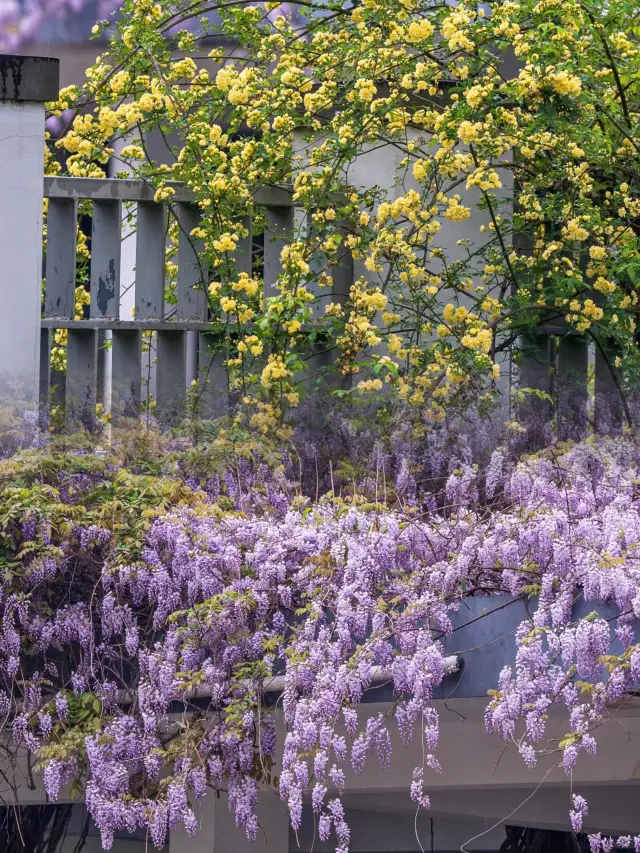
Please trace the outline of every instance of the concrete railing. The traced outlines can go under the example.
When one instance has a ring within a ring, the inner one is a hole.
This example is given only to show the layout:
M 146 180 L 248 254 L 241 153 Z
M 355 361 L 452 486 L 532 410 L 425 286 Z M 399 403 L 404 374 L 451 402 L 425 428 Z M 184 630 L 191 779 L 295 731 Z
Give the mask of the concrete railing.
M 228 379 L 219 345 L 221 336 L 212 331 L 206 294 L 210 274 L 200 252 L 201 244 L 190 235 L 200 222 L 201 212 L 187 188 L 177 183 L 170 203 L 153 201 L 155 190 L 142 180 L 57 177 L 44 179 L 44 195 L 48 200 L 44 310 L 40 370 L 40 400 L 48 400 L 54 383 L 64 385 L 63 397 L 68 418 L 90 424 L 95 416 L 96 403 L 110 398 L 112 417 L 137 415 L 149 378 L 142 375 L 142 334 L 153 331 L 155 411 L 161 422 L 172 423 L 184 412 L 190 383 L 199 376 L 198 407 L 204 417 L 222 413 L 228 405 Z M 284 239 L 292 231 L 294 214 L 290 189 L 276 187 L 259 190 L 253 201 L 264 208 L 266 223 L 262 261 L 266 295 L 274 295 L 274 285 L 281 268 L 280 255 Z M 77 205 L 83 200 L 91 201 L 91 255 L 89 279 L 90 301 L 87 319 L 75 319 Z M 134 317 L 124 315 L 121 294 L 121 245 L 133 226 L 136 236 Z M 167 229 L 170 216 L 176 218 L 179 230 L 177 253 L 176 305 L 165 304 Z M 52 374 L 49 356 L 53 333 L 59 329 L 67 329 L 67 363 L 65 376 Z M 241 223 L 247 235 L 238 243 L 234 259 L 237 271 L 252 274 L 252 223 L 248 217 Z M 111 363 L 111 383 L 106 382 L 104 342 L 108 334 Z M 133 225 L 123 215 L 123 203 L 133 202 Z

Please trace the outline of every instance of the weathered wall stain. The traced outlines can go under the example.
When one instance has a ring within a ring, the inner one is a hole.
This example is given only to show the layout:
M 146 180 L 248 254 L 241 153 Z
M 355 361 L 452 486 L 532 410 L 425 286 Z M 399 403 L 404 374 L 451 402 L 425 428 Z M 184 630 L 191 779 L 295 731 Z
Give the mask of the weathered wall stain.
M 115 259 L 109 261 L 107 276 L 105 277 L 101 275 L 98 278 L 98 286 L 96 299 L 99 312 L 103 317 L 107 315 L 110 305 L 115 298 L 116 290 L 116 270 Z

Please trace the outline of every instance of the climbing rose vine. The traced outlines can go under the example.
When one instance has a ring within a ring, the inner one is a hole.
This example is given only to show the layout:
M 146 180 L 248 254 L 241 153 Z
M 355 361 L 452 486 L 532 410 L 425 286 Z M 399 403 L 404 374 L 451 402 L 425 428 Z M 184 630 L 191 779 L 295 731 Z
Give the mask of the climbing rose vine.
M 390 730 L 397 726 L 405 743 L 421 730 L 426 754 L 407 781 L 408 796 L 426 808 L 430 773 L 438 772 L 438 716 L 433 700 L 446 674 L 447 639 L 455 613 L 469 596 L 500 594 L 538 596 L 532 617 L 521 624 L 513 641 L 514 665 L 503 670 L 486 710 L 486 728 L 516 745 L 527 765 L 556 750 L 568 772 L 581 752 L 596 754 L 598 729 L 610 703 L 623 698 L 640 676 L 640 648 L 633 630 L 640 611 L 637 553 L 640 542 L 640 449 L 632 439 L 599 439 L 549 450 L 514 464 L 508 446 L 496 449 L 482 471 L 451 452 L 441 489 L 402 499 L 411 460 L 389 458 L 386 503 L 376 478 L 311 502 L 292 478 L 297 468 L 279 451 L 263 449 L 241 432 L 225 433 L 202 447 L 190 441 L 145 441 L 121 451 L 70 450 L 63 445 L 20 453 L 0 465 L 0 544 L 4 569 L 0 582 L 0 708 L 15 749 L 27 749 L 43 772 L 47 792 L 54 800 L 66 785 L 79 785 L 107 850 L 116 830 L 146 828 L 157 847 L 179 821 L 192 833 L 198 828 L 190 803 L 201 800 L 210 788 L 226 788 L 237 822 L 252 838 L 258 830 L 255 809 L 260 785 L 276 784 L 297 829 L 304 799 L 311 799 L 321 838 L 335 837 L 340 852 L 348 850 L 349 832 L 340 799 L 348 766 L 360 773 L 368 760 L 392 762 Z M 357 705 L 374 682 L 374 667 L 381 667 L 394 687 L 391 706 Z M 544 733 L 550 706 L 564 706 L 569 728 L 561 744 L 549 742 Z M 276 676 L 282 676 L 283 743 L 276 742 L 276 710 L 265 698 Z M 588 806 L 578 793 L 572 801 L 571 821 L 578 830 Z M 593 612 L 576 621 L 572 605 L 584 597 Z M 605 604 L 618 616 L 607 622 L 597 612 Z
M 437 422 L 457 400 L 489 397 L 508 354 L 516 354 L 523 339 L 543 323 L 587 336 L 630 383 L 637 379 L 638 177 L 638 53 L 634 3 L 625 0 L 597 4 L 578 0 L 500 0 L 480 9 L 475 2 L 431 4 L 417 0 L 369 0 L 354 4 L 319 0 L 295 4 L 300 14 L 294 20 L 273 4 L 125 0 L 113 37 L 81 86 L 66 87 L 50 110 L 57 115 L 74 108 L 79 113 L 56 144 L 72 176 L 101 176 L 110 157 L 154 186 L 157 200 L 172 204 L 178 180 L 190 187 L 203 219 L 188 231 L 201 256 L 202 289 L 233 385 L 255 408 L 254 425 L 269 432 L 312 384 L 324 382 L 332 394 L 374 394 L 386 387 Z M 272 261 L 248 268 L 237 260 L 250 239 L 249 217 L 272 251 Z M 259 199 L 278 202 L 277 186 L 290 187 L 297 214 L 288 222 L 285 213 L 265 221 Z M 175 209 L 170 224 L 169 270 L 172 275 L 180 226 Z

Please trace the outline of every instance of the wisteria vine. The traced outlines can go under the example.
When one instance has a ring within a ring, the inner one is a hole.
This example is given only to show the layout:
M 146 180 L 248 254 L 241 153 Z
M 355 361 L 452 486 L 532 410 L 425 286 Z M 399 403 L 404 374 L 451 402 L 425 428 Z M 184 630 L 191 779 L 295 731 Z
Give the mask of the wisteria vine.
M 514 665 L 504 668 L 486 711 L 486 729 L 516 744 L 527 766 L 551 749 L 559 750 L 568 773 L 581 752 L 596 754 L 596 733 L 609 704 L 625 696 L 640 677 L 640 647 L 633 629 L 640 612 L 640 503 L 638 491 L 640 448 L 628 437 L 555 447 L 515 464 L 498 448 L 484 470 L 452 458 L 442 491 L 403 500 L 401 488 L 383 501 L 365 489 L 309 500 L 295 487 L 277 455 L 268 461 L 248 454 L 222 469 L 187 447 L 163 457 L 162 470 L 127 471 L 111 452 L 53 453 L 41 449 L 3 462 L 0 513 L 3 571 L 0 577 L 0 712 L 17 748 L 26 749 L 40 762 L 48 795 L 55 800 L 67 784 L 78 783 L 107 850 L 116 831 L 145 828 L 158 847 L 180 821 L 193 833 L 198 827 L 191 803 L 203 799 L 208 788 L 226 788 L 236 821 L 251 838 L 257 833 L 256 804 L 261 785 L 276 785 L 297 830 L 305 802 L 311 801 L 321 839 L 335 836 L 338 853 L 349 850 L 349 830 L 341 800 L 347 767 L 361 773 L 371 754 L 385 767 L 392 761 L 390 732 L 395 725 L 407 744 L 420 727 L 427 752 L 406 783 L 417 806 L 428 807 L 428 774 L 438 771 L 438 718 L 433 696 L 445 676 L 447 641 L 454 614 L 464 597 L 499 593 L 538 596 L 533 616 L 521 624 L 514 639 Z M 355 711 L 374 678 L 374 667 L 384 667 L 393 683 L 392 713 L 373 703 Z M 550 706 L 565 706 L 571 731 L 559 745 L 545 738 Z M 286 730 L 284 743 L 277 743 L 274 707 L 266 700 L 276 675 L 285 678 L 281 704 Z M 569 820 L 579 832 L 589 805 L 575 793 Z M 590 616 L 574 619 L 574 605 L 581 597 L 594 603 Z M 593 851 L 633 842 L 592 836 Z M 614 605 L 619 614 L 614 624 L 597 614 L 599 604 Z M 396 479 L 407 480 L 411 461 L 396 461 Z

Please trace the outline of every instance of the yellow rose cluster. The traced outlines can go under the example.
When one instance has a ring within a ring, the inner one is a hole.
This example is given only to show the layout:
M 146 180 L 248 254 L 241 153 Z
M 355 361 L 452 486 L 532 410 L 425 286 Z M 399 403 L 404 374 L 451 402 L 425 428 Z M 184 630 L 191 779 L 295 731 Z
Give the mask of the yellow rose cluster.
M 256 429 L 272 429 L 308 389 L 340 373 L 340 386 L 374 394 L 387 387 L 430 419 L 442 420 L 447 407 L 462 399 L 485 400 L 499 375 L 496 350 L 501 345 L 515 353 L 520 338 L 553 318 L 567 322 L 578 334 L 593 335 L 627 365 L 635 359 L 640 200 L 638 165 L 640 113 L 640 56 L 633 33 L 620 31 L 626 14 L 623 0 L 611 0 L 594 20 L 579 0 L 500 0 L 486 16 L 476 3 L 422 5 L 412 0 L 365 0 L 345 14 L 311 16 L 313 24 L 253 5 L 225 4 L 225 29 L 234 32 L 238 51 L 202 50 L 206 27 L 188 0 L 165 7 L 150 0 L 126 0 L 113 38 L 80 87 L 66 87 L 50 109 L 56 115 L 73 108 L 73 121 L 58 141 L 49 140 L 45 167 L 52 175 L 62 168 L 55 155 L 64 153 L 66 172 L 79 176 L 103 176 L 114 153 L 154 187 L 155 200 L 169 209 L 168 296 L 174 299 L 178 234 L 175 182 L 183 182 L 201 215 L 189 236 L 200 245 L 210 320 L 223 339 L 231 384 L 249 403 Z M 150 161 L 148 140 L 166 140 L 158 159 Z

